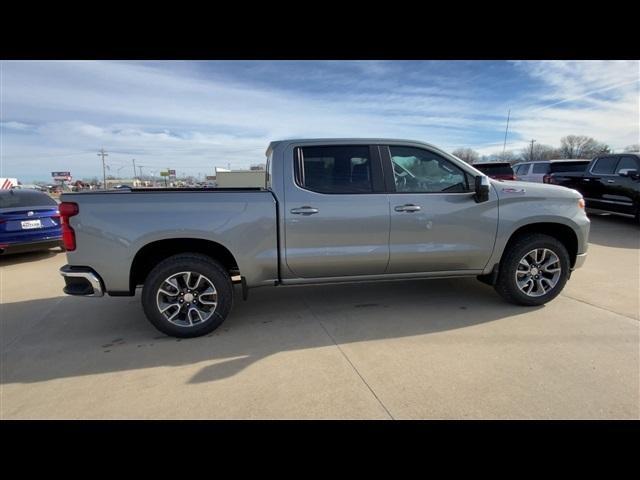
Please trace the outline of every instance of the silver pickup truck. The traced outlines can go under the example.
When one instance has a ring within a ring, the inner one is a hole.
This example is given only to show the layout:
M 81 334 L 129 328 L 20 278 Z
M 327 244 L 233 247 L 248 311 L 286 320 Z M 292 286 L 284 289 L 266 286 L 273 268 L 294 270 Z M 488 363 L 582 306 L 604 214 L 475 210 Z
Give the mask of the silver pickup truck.
M 140 189 L 63 194 L 60 207 L 68 264 L 61 269 L 67 294 L 90 296 L 131 296 L 142 285 L 141 303 L 150 322 L 163 333 L 178 337 L 195 337 L 211 332 L 225 320 L 232 307 L 235 282 L 246 300 L 248 290 L 254 287 L 382 280 L 473 276 L 491 285 L 508 301 L 523 305 L 540 305 L 558 296 L 571 274 L 585 260 L 590 222 L 586 216 L 582 196 L 574 190 L 550 185 L 492 180 L 461 160 L 431 145 L 415 141 L 380 139 L 319 139 L 275 141 L 268 146 L 265 188 L 223 189 Z

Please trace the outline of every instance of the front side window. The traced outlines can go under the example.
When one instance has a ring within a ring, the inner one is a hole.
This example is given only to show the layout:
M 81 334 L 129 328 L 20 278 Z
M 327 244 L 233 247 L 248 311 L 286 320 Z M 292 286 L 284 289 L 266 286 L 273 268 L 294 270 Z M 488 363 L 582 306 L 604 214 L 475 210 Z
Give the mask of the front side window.
M 451 193 L 468 191 L 468 181 L 464 171 L 448 160 L 432 152 L 414 147 L 390 146 L 390 151 L 393 168 L 396 190 L 398 192 L 425 193 Z
M 592 169 L 592 173 L 597 174 L 601 174 L 610 175 L 614 174 L 615 168 L 618 161 L 618 157 L 604 157 L 596 160 L 596 161 Z
M 545 174 L 549 172 L 549 164 L 545 163 L 534 163 L 532 173 L 537 174 Z
M 306 189 L 320 193 L 372 193 L 371 161 L 368 146 L 363 146 L 335 146 L 305 147 L 297 148 L 298 156 L 295 168 L 296 172 L 296 180 L 298 185 Z

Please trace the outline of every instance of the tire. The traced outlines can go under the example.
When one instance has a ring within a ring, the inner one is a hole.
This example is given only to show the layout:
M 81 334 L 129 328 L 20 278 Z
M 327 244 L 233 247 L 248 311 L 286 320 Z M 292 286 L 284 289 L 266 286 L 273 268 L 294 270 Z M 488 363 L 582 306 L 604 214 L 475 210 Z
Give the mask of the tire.
M 500 264 L 498 276 L 495 286 L 496 291 L 506 300 L 515 304 L 529 306 L 541 305 L 554 299 L 563 289 L 569 276 L 570 268 L 570 258 L 566 248 L 562 243 L 553 237 L 542 234 L 527 234 L 517 239 L 504 253 Z M 529 252 L 534 252 L 543 260 L 536 264 L 534 257 L 528 256 Z M 543 267 L 546 263 L 554 260 L 553 254 L 558 259 L 547 267 Z M 518 285 L 516 278 L 521 279 L 520 283 L 525 285 L 522 290 Z M 524 259 L 529 266 L 528 274 L 526 265 L 520 262 Z M 559 272 L 546 272 L 560 268 Z M 525 290 L 532 290 L 529 294 Z M 534 273 L 538 273 L 537 277 Z
M 233 287 L 228 273 L 218 262 L 205 255 L 194 253 L 185 253 L 172 256 L 159 263 L 149 274 L 145 280 L 142 295 L 142 306 L 148 319 L 159 331 L 173 337 L 186 338 L 197 337 L 210 333 L 223 323 L 231 309 L 233 301 Z M 166 305 L 172 305 L 162 313 L 160 308 L 167 308 Z M 173 320 L 168 319 L 173 316 Z

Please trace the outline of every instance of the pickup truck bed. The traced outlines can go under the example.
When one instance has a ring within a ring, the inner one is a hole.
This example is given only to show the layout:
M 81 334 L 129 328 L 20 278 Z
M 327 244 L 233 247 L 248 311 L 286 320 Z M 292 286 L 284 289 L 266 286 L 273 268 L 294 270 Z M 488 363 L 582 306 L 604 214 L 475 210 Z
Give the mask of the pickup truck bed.
M 131 278 L 121 272 L 137 271 L 142 266 L 148 252 L 162 250 L 167 254 L 180 245 L 184 248 L 202 241 L 214 241 L 225 246 L 233 261 L 229 260 L 227 264 L 230 269 L 242 271 L 245 277 L 258 280 L 252 286 L 271 284 L 277 279 L 278 237 L 276 219 L 276 200 L 272 193 L 264 189 L 253 188 L 235 189 L 134 189 L 102 192 L 98 191 L 64 194 L 64 202 L 75 202 L 82 205 L 79 215 L 73 217 L 77 248 L 69 253 L 69 257 L 82 259 L 98 272 L 111 295 L 127 295 L 143 279 Z

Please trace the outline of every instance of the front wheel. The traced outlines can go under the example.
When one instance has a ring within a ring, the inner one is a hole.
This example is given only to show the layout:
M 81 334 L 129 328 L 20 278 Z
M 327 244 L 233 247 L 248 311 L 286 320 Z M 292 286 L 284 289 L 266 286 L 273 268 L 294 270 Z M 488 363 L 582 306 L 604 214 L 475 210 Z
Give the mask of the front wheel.
M 216 329 L 226 318 L 232 306 L 233 287 L 228 274 L 222 266 L 210 257 L 201 254 L 187 253 L 170 257 L 159 263 L 149 274 L 144 283 L 142 295 L 142 305 L 148 320 L 160 331 L 171 336 L 183 338 L 202 336 Z
M 562 290 L 568 278 L 570 269 L 570 257 L 564 245 L 556 239 L 550 236 L 542 234 L 531 234 L 522 237 L 514 242 L 504 254 L 495 286 L 496 291 L 509 302 L 522 305 L 532 306 L 544 304 L 557 296 Z

